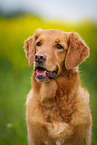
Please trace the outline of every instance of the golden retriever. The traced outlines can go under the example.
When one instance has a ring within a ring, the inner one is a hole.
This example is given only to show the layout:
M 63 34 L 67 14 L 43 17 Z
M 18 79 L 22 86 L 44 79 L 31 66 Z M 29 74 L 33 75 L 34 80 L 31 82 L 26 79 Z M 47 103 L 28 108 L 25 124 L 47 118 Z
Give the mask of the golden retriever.
M 29 145 L 85 145 L 83 144 L 91 145 L 91 127 L 92 121 L 91 112 L 89 106 L 89 95 L 87 91 L 81 86 L 78 68 L 78 65 L 84 61 L 89 55 L 89 48 L 77 33 L 69 32 L 64 32 L 60 30 L 56 29 L 50 29 L 46 30 L 38 29 L 37 30 L 34 35 L 28 38 L 25 42 L 24 49 L 25 47 L 26 56 L 28 59 L 28 64 L 31 65 L 34 63 L 34 69 L 31 80 L 32 84 L 32 89 L 28 95 L 26 103 L 27 107 L 26 116 L 28 136 Z

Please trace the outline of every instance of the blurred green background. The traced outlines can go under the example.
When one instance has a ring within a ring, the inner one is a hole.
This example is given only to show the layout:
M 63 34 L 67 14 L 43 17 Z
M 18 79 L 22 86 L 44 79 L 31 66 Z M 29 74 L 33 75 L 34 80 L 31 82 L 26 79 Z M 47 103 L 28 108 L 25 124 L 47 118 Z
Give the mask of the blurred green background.
M 28 64 L 27 60 L 25 56 L 23 45 L 24 45 L 24 40 L 26 39 L 34 33 L 37 28 L 48 29 L 60 29 L 67 32 L 71 31 L 78 32 L 80 35 L 85 41 L 90 48 L 90 57 L 84 62 L 80 65 L 80 74 L 82 82 L 82 85 L 89 91 L 90 95 L 90 106 L 92 114 L 93 119 L 92 132 L 92 145 L 97 145 L 97 96 L 97 88 L 96 90 L 97 84 L 97 23 L 90 20 L 84 21 L 85 22 L 73 23 L 58 22 L 53 22 L 49 20 L 44 20 L 37 16 L 29 14 L 21 15 L 18 14 L 17 16 L 11 18 L 2 16 L 0 16 L 0 145 L 27 145 L 27 131 L 25 118 L 26 110 L 25 101 L 26 103 L 26 96 L 29 91 L 31 87 L 30 82 L 31 84 L 31 76 L 33 68 L 33 66 L 29 67 Z

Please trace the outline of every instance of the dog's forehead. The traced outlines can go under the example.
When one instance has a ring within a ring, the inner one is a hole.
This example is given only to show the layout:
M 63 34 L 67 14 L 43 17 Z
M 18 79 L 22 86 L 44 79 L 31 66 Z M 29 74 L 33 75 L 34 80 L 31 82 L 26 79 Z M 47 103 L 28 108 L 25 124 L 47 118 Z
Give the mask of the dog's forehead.
M 55 29 L 50 29 L 46 30 L 43 30 L 40 35 L 41 36 L 38 36 L 43 38 L 44 37 L 48 39 L 52 39 L 50 40 L 56 39 L 54 40 L 58 39 L 63 41 L 64 40 L 65 41 L 66 40 L 68 35 L 67 32 L 61 31 L 63 30 Z
M 56 33 L 60 34 L 63 34 L 64 32 L 64 31 L 57 29 L 46 29 L 48 30 L 43 30 L 43 33 L 54 34 L 58 34 Z

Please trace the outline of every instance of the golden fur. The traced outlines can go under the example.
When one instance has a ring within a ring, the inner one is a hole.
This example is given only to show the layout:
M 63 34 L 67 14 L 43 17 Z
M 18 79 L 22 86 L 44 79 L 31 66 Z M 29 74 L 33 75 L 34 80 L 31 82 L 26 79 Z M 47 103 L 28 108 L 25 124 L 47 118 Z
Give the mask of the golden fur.
M 27 107 L 26 116 L 28 135 L 29 145 L 84 145 L 84 139 L 87 145 L 91 145 L 91 122 L 92 124 L 91 114 L 89 106 L 89 94 L 85 89 L 81 87 L 78 66 L 81 63 L 89 56 L 89 49 L 82 39 L 81 39 L 77 33 L 69 32 L 64 32 L 60 30 L 46 30 L 38 29 L 33 36 L 29 37 L 25 42 L 24 46 L 29 65 L 32 65 L 34 61 L 34 70 L 32 76 L 32 88 L 28 95 L 26 103 Z M 49 71 L 54 71 L 57 67 L 58 71 L 57 76 L 49 80 L 45 80 L 41 81 L 35 78 L 36 77 L 35 64 L 34 58 L 35 54 L 46 54 L 47 59 L 44 63 L 44 67 Z M 57 49 L 55 44 L 61 44 L 64 49 Z M 37 42 L 41 42 L 42 46 L 37 46 Z

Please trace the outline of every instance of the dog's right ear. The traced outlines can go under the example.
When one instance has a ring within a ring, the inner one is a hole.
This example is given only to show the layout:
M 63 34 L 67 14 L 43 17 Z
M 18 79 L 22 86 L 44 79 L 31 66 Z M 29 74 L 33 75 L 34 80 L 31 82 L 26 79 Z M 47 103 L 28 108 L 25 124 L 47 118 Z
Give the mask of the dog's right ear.
M 32 65 L 32 64 L 34 60 L 35 51 L 34 40 L 34 36 L 30 36 L 27 40 L 25 40 L 24 46 L 26 54 L 26 56 L 28 59 L 28 64 L 31 65 Z

